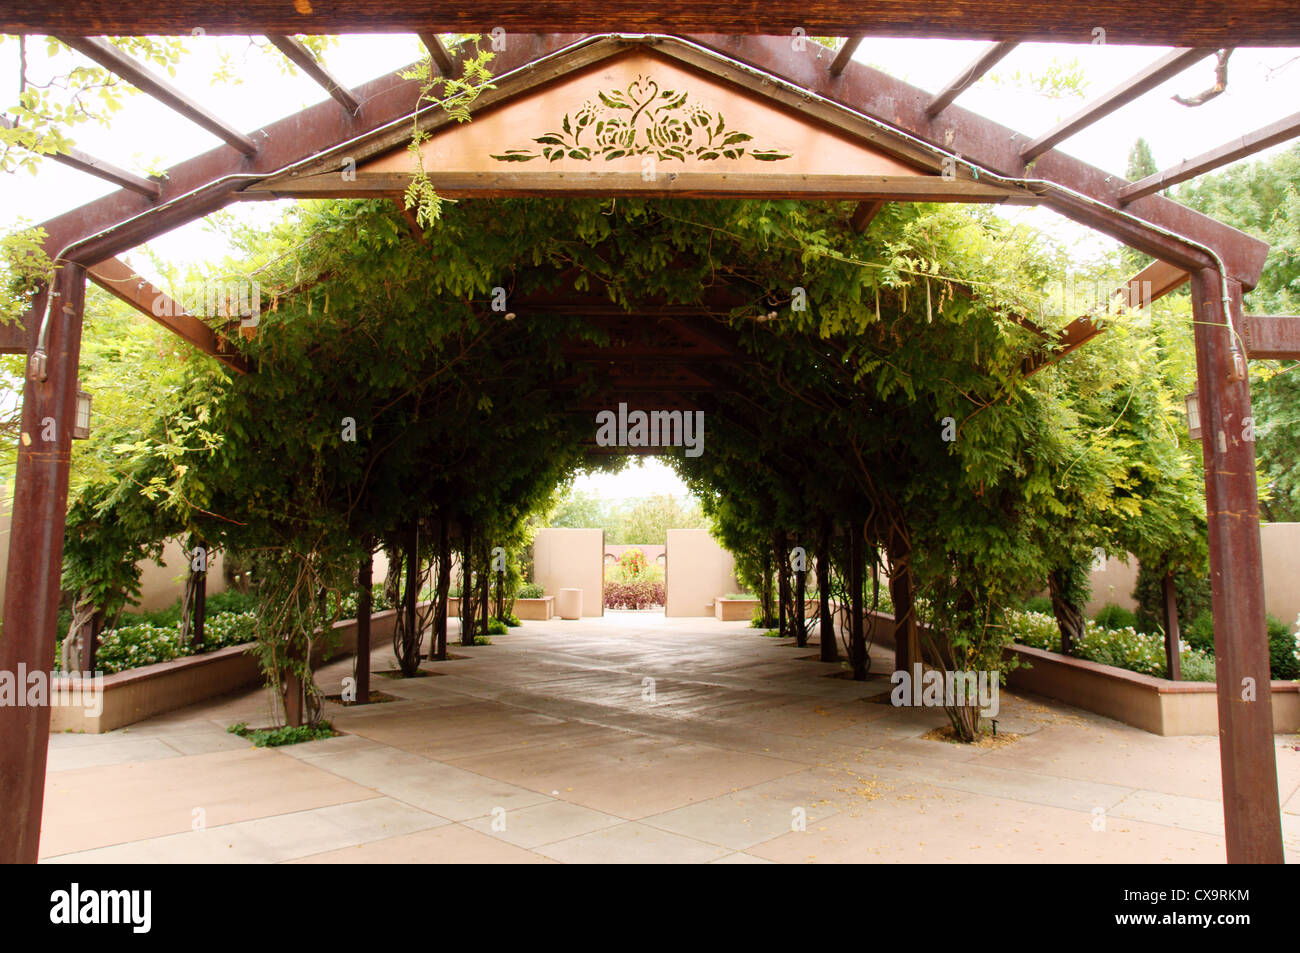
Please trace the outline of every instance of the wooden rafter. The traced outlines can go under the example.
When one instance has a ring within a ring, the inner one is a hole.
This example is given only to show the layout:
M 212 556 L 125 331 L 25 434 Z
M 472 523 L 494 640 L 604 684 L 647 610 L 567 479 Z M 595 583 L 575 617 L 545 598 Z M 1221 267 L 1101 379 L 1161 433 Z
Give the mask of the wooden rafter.
M 1015 41 L 1003 41 L 989 45 L 962 73 L 955 77 L 926 104 L 925 111 L 927 116 L 933 118 L 949 106 L 960 94 L 980 80 L 988 70 L 1012 51 L 1019 43 Z
M 863 40 L 863 36 L 853 36 L 847 38 L 836 53 L 828 68 L 831 76 L 836 77 L 841 75 Z
M 1300 111 L 1255 131 L 1122 188 L 1119 193 L 1120 201 L 1125 204 L 1253 154 L 1278 143 L 1300 136 Z
M 125 80 L 152 97 L 223 140 L 247 156 L 257 153 L 257 146 L 253 140 L 214 115 L 171 84 L 142 66 L 111 43 L 99 37 L 58 36 L 59 40 Z
M 1189 274 L 1176 266 L 1157 260 L 1145 268 L 1114 291 L 1112 298 L 1119 311 L 1138 310 L 1183 285 L 1190 279 Z M 1058 361 L 1067 354 L 1104 332 L 1105 326 L 1101 319 L 1087 316 L 1074 320 L 1056 333 L 1053 352 L 1037 356 L 1026 362 L 1026 372 L 1031 375 Z M 1033 325 L 1027 321 L 1021 321 L 1025 326 L 1033 329 Z
M 431 33 L 419 33 L 418 37 L 428 51 L 435 65 L 443 76 L 452 76 L 455 70 L 455 63 L 450 53 L 442 42 L 438 35 Z
M 225 340 L 203 321 L 191 314 L 162 291 L 138 275 L 123 261 L 115 258 L 100 262 L 87 269 L 87 277 L 101 287 L 196 347 L 239 373 L 247 373 L 248 367 L 242 356 L 225 345 Z
M 1244 315 L 1242 323 L 1241 334 L 1244 341 L 1247 355 L 1250 359 L 1300 360 L 1300 316 L 1280 316 Z
M 874 219 L 884 207 L 886 203 L 884 199 L 874 199 L 861 201 L 856 207 L 851 217 L 850 223 L 854 232 L 860 234 L 866 230 Z
M 150 199 L 157 199 L 162 189 L 158 182 L 142 177 L 99 159 L 73 147 L 48 155 L 52 160 L 118 185 Z M 11 129 L 15 128 L 14 124 L 4 116 L 0 116 L 0 127 Z
M 1190 48 L 1173 50 L 1114 88 L 1048 132 L 1026 144 L 1020 151 L 1021 158 L 1029 162 L 1106 116 L 1179 74 L 1195 63 L 1215 53 L 1214 48 Z
M 1026 137 L 1012 129 L 962 108 L 957 102 L 933 120 L 924 113 L 931 94 L 858 61 L 850 63 L 841 77 L 832 80 L 826 73 L 824 48 L 796 54 L 785 37 L 715 36 L 694 37 L 697 43 L 752 67 L 774 75 L 817 97 L 824 97 L 942 148 L 948 147 L 993 173 L 1013 177 L 1027 175 L 1026 164 L 1017 147 Z M 1136 221 L 1112 214 L 1123 179 L 1054 149 L 1040 156 L 1028 175 L 1060 184 L 1062 192 L 1043 188 L 1042 205 L 1154 257 L 1188 268 L 1215 267 L 1214 258 L 1178 239 L 1157 232 Z M 1268 249 L 1267 244 L 1157 194 L 1134 203 L 1129 211 L 1135 217 L 1215 249 L 1232 276 L 1251 288 L 1258 281 Z
M 306 46 L 293 36 L 285 34 L 266 34 L 267 39 L 310 78 L 320 86 L 351 115 L 355 116 L 361 110 L 361 105 L 353 93 L 334 77 Z

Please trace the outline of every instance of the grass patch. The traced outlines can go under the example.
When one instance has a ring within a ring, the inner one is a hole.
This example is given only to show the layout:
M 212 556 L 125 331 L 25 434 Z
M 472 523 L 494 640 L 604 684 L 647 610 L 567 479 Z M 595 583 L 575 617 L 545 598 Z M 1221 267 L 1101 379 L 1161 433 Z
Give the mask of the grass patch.
M 245 723 L 237 723 L 228 727 L 228 732 L 249 740 L 256 747 L 274 747 L 288 745 L 334 737 L 341 734 L 334 730 L 330 722 L 323 721 L 314 726 L 285 726 L 277 728 L 250 729 Z

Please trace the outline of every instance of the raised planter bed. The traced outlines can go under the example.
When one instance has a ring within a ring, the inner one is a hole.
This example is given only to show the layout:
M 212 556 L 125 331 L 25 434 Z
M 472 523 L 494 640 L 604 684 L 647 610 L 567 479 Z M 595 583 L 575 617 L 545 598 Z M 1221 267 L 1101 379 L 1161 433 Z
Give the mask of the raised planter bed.
M 1210 682 L 1172 681 L 1014 643 L 1005 652 L 1027 664 L 1008 673 L 1007 688 L 1037 694 L 1162 735 L 1218 735 L 1217 686 Z M 1275 733 L 1300 731 L 1300 682 L 1272 681 L 1269 686 Z M 868 613 L 869 637 L 877 644 L 893 647 L 893 616 L 885 613 Z
M 753 617 L 753 612 L 760 606 L 760 600 L 756 598 L 741 599 L 720 597 L 714 600 L 714 615 L 716 620 L 729 622 L 736 621 L 750 621 Z M 815 600 L 808 600 L 805 605 L 805 616 L 809 619 L 815 618 L 819 611 L 819 603 Z
M 543 596 L 535 598 L 516 598 L 514 605 L 514 615 L 522 621 L 548 621 L 554 617 L 554 596 Z
M 514 615 L 522 621 L 546 621 L 554 618 L 554 596 L 544 596 L 537 598 L 516 598 L 514 605 Z M 455 618 L 459 616 L 460 610 L 460 599 L 456 597 L 448 597 L 448 618 Z
M 128 670 L 103 677 L 101 694 L 91 710 L 85 704 L 90 682 L 62 676 L 53 679 L 53 693 L 79 702 L 67 705 L 52 705 L 50 731 L 101 733 L 216 696 L 255 686 L 263 681 L 257 659 L 247 652 L 252 642 Z M 339 645 L 327 659 L 321 648 L 313 652 L 313 667 L 356 652 L 357 621 L 339 620 L 333 627 L 338 636 Z M 396 610 L 385 610 L 371 615 L 371 646 L 375 646 L 392 637 L 396 616 Z M 73 686 L 79 684 L 80 692 L 74 692 Z

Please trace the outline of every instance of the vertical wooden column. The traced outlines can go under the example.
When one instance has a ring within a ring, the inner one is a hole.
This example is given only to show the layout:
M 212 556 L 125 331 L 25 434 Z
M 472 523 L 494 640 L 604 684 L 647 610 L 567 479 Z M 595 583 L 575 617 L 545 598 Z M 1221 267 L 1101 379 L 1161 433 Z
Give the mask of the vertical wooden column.
M 434 629 L 434 648 L 432 657 L 438 660 L 445 660 L 447 653 L 447 624 L 448 592 L 450 585 L 451 556 L 450 533 L 447 514 L 443 511 L 439 516 L 439 531 L 438 554 L 439 565 L 437 581 Z
M 474 597 L 472 575 L 473 525 L 471 520 L 467 519 L 464 522 L 464 530 L 462 548 L 462 581 L 460 602 L 461 632 L 461 646 L 473 646 L 476 615 L 473 607 Z
M 196 574 L 192 612 L 191 640 L 196 653 L 202 652 L 205 636 L 207 561 L 209 557 L 206 543 L 199 541 L 198 545 L 204 549 L 204 571 Z
M 777 577 L 778 603 L 778 631 L 782 637 L 788 636 L 791 617 L 790 609 L 789 564 L 788 539 L 785 530 L 776 530 L 773 536 L 773 547 Z
M 911 673 L 913 665 L 921 663 L 920 642 L 913 600 L 910 570 L 910 554 L 907 542 L 900 534 L 895 534 L 888 548 L 890 575 L 889 584 L 891 601 L 894 607 L 895 625 L 894 631 L 895 651 L 895 670 Z
M 806 602 L 806 581 L 807 577 L 806 564 L 807 555 L 805 551 L 804 557 L 803 568 L 796 570 L 793 600 L 793 624 L 797 645 L 801 648 L 807 645 Z M 801 544 L 801 540 L 796 536 L 796 544 Z
M 483 557 L 481 561 L 479 584 L 480 618 L 480 633 L 486 636 L 489 628 L 490 600 L 490 554 L 489 539 L 485 538 L 482 544 Z
M 414 665 L 418 666 L 418 649 L 414 648 L 418 643 L 420 633 L 416 629 L 418 622 L 417 606 L 419 582 L 419 531 L 417 523 L 412 522 L 406 531 L 404 545 L 406 553 L 405 568 L 406 582 L 403 594 L 403 604 L 402 611 L 405 617 L 408 646 L 412 648 L 415 660 Z
M 82 649 L 81 667 L 83 672 L 93 673 L 95 669 L 99 639 L 103 629 L 105 618 L 103 610 L 96 610 L 92 618 L 84 638 Z
M 356 685 L 356 704 L 368 704 L 370 693 L 371 620 L 372 610 L 373 562 L 374 539 L 370 534 L 364 534 L 362 540 L 363 551 L 358 572 L 357 627 L 354 674 Z
M 855 680 L 865 680 L 868 672 L 863 597 L 864 575 L 864 546 L 861 521 L 850 521 L 848 537 L 849 570 L 848 574 L 850 617 L 850 662 Z
M 1165 627 L 1165 647 L 1167 667 L 1166 676 L 1172 680 L 1181 680 L 1180 635 L 1175 585 L 1172 571 L 1167 571 L 1163 579 L 1163 604 Z
M 38 297 L 26 317 L 28 330 L 38 327 L 45 313 L 46 293 L 51 301 L 45 380 L 32 379 L 30 361 L 25 379 L 4 604 L 4 624 L 0 639 L 0 670 L 11 674 L 20 693 L 27 690 L 20 672 L 50 674 L 54 660 L 71 446 L 85 291 L 85 268 L 65 263 L 56 272 L 52 287 Z M 48 694 L 43 705 L 0 705 L 0 863 L 35 863 L 38 855 L 50 721 Z
M 833 616 L 830 607 L 830 568 L 831 522 L 829 517 L 823 517 L 820 526 L 817 559 L 817 582 L 819 593 L 819 622 L 820 660 L 824 662 L 838 662 L 838 650 Z
M 1230 331 L 1218 273 L 1210 268 L 1192 272 L 1192 292 L 1212 586 L 1221 768 L 1227 854 L 1229 863 L 1283 863 L 1283 851 L 1275 757 L 1255 465 L 1255 444 L 1249 439 L 1252 413 L 1244 360 L 1234 369 Z M 1234 327 L 1241 328 L 1241 285 L 1228 282 L 1228 303 Z

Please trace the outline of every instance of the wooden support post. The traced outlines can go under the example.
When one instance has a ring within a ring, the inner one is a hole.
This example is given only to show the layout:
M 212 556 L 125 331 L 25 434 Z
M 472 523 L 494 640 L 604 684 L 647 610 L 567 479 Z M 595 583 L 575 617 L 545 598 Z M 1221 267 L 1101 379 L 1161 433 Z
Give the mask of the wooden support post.
M 94 614 L 86 631 L 81 649 L 82 653 L 81 664 L 82 671 L 86 673 L 93 673 L 95 669 L 98 645 L 105 618 L 104 613 L 97 609 Z
M 417 607 L 419 580 L 419 557 L 418 550 L 419 536 L 418 523 L 412 522 L 406 532 L 404 541 L 405 557 L 405 582 L 402 611 L 405 619 L 406 644 L 403 646 L 405 655 L 414 656 L 413 667 L 418 667 L 418 645 L 419 634 L 416 629 L 418 616 Z
M 208 551 L 205 543 L 199 541 L 197 546 L 203 550 L 203 570 L 195 573 L 193 599 L 191 607 L 191 643 L 196 654 L 203 650 L 206 612 L 206 587 Z M 193 555 L 191 555 L 191 568 L 193 572 Z
M 302 679 L 294 672 L 286 672 L 284 678 L 284 688 L 283 697 L 286 725 L 295 727 L 300 726 L 304 723 L 304 688 Z
M 474 641 L 475 616 L 472 579 L 473 525 L 471 520 L 466 519 L 462 547 L 462 579 L 460 607 L 461 627 L 461 646 L 472 646 Z
M 896 534 L 890 543 L 888 551 L 890 566 L 890 594 L 894 609 L 895 670 L 912 673 L 912 666 L 922 662 L 919 647 L 919 631 L 916 625 L 910 570 L 910 552 L 906 541 Z
M 788 538 L 785 530 L 774 531 L 773 544 L 777 574 L 779 612 L 778 629 L 782 637 L 787 637 L 790 633 L 791 608 L 790 603 Z
M 850 660 L 854 680 L 865 681 L 868 669 L 864 622 L 863 586 L 864 582 L 864 565 L 862 529 L 860 521 L 850 523 L 848 536 L 850 624 Z
M 1252 414 L 1244 355 L 1233 355 L 1229 321 L 1241 326 L 1241 285 L 1228 280 L 1226 309 L 1219 273 L 1207 268 L 1192 273 L 1192 295 L 1206 492 L 1215 639 L 1221 768 L 1227 854 L 1229 863 L 1280 863 L 1284 861 L 1275 755 L 1257 497 L 1254 442 L 1246 437 Z
M 764 547 L 763 562 L 763 590 L 760 594 L 761 598 L 762 626 L 770 629 L 773 620 L 772 603 L 772 551 L 771 547 Z
M 807 646 L 806 605 L 806 558 L 806 552 L 802 558 L 801 567 L 794 570 L 795 581 L 794 594 L 794 611 L 793 618 L 794 632 L 798 646 L 802 648 Z
M 838 662 L 838 651 L 833 617 L 830 607 L 830 568 L 831 522 L 829 517 L 823 517 L 820 525 L 817 560 L 817 583 L 819 591 L 819 624 L 820 660 L 824 662 Z
M 480 623 L 479 634 L 486 636 L 488 632 L 488 627 L 490 608 L 490 549 L 488 545 L 489 540 L 485 538 L 482 545 L 483 557 L 480 564 L 479 579 L 479 595 Z
M 1180 647 L 1180 633 L 1173 571 L 1168 571 L 1163 578 L 1163 603 L 1165 627 L 1165 647 L 1167 667 L 1166 674 L 1170 680 L 1181 680 Z
M 437 583 L 434 628 L 435 647 L 433 657 L 440 661 L 447 658 L 447 625 L 448 593 L 450 585 L 450 571 L 451 553 L 448 521 L 446 513 L 439 513 L 439 530 L 438 557 L 439 563 Z
M 363 552 L 358 571 L 357 628 L 354 669 L 356 704 L 368 704 L 370 699 L 370 679 L 371 629 L 374 539 L 370 534 L 364 534 L 362 540 Z
M 47 295 L 51 300 L 44 380 L 33 379 L 29 365 L 24 385 L 4 602 L 4 628 L 0 643 L 0 672 L 9 673 L 26 690 L 20 671 L 50 673 L 55 649 L 72 432 L 85 290 L 85 270 L 77 264 L 60 265 L 51 288 L 37 295 L 24 323 L 34 329 L 44 317 Z M 33 863 L 37 861 L 43 804 L 50 719 L 49 705 L 0 705 L 0 863 Z

